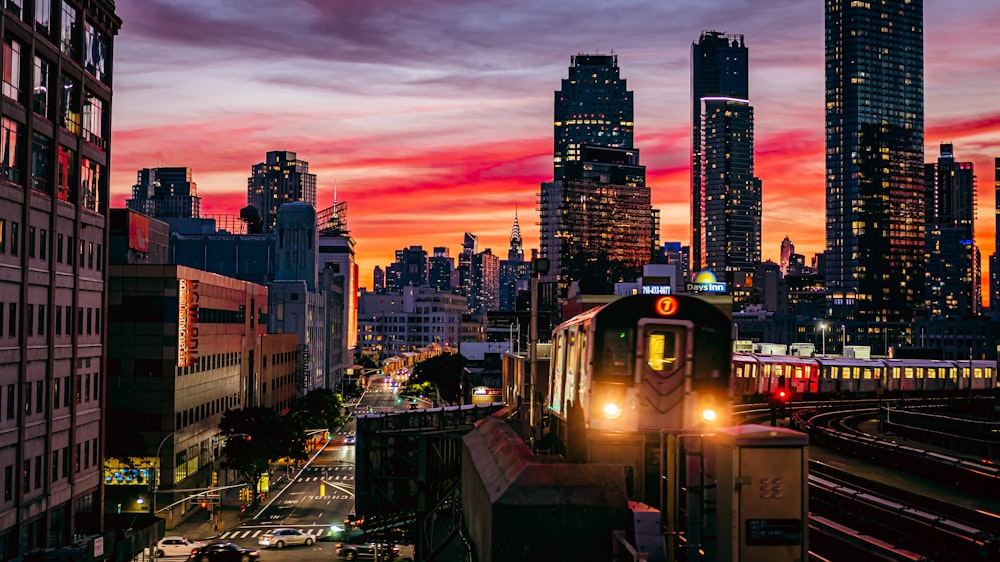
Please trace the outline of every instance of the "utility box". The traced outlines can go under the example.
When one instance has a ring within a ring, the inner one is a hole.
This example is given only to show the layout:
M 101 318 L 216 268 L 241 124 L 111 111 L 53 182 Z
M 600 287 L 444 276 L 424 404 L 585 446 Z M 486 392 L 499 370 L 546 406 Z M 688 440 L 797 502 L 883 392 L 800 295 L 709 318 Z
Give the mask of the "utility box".
M 785 428 L 756 425 L 745 425 L 719 429 L 711 439 L 716 464 L 717 500 L 717 562 L 805 562 L 808 558 L 808 438 L 805 434 Z

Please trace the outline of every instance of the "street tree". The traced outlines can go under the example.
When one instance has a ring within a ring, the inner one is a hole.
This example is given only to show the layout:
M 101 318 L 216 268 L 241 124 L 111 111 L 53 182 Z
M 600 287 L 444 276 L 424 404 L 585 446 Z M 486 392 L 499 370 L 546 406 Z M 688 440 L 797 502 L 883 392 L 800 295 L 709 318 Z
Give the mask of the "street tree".
M 286 457 L 296 460 L 306 460 L 304 431 L 269 408 L 250 407 L 239 410 L 229 410 L 225 412 L 219 426 L 222 436 L 225 440 L 223 449 L 225 457 L 222 463 L 222 468 L 237 470 L 253 490 L 257 490 L 257 483 L 261 475 L 267 473 L 271 464 L 281 458 Z
M 292 402 L 290 408 L 291 413 L 285 417 L 302 430 L 309 429 L 333 429 L 341 426 L 346 420 L 341 395 L 328 389 L 315 389 L 304 396 L 296 398 Z
M 461 383 L 467 359 L 461 355 L 448 353 L 427 359 L 415 365 L 413 375 L 410 382 L 412 384 L 424 382 L 429 382 L 436 386 L 442 400 L 452 403 L 460 402 L 460 393 Z

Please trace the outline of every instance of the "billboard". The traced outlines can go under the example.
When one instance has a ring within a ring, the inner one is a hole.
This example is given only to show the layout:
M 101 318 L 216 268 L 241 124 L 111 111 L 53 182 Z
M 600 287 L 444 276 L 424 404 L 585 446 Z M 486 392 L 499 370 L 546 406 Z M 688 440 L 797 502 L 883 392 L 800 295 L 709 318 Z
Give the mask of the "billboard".
M 200 288 L 198 280 L 183 279 L 179 280 L 178 303 L 178 366 L 185 367 L 195 364 L 198 359 L 198 342 L 200 302 Z
M 132 212 L 128 212 L 128 219 L 129 237 L 128 239 L 129 249 L 144 253 L 148 253 L 149 237 L 149 221 L 148 217 Z

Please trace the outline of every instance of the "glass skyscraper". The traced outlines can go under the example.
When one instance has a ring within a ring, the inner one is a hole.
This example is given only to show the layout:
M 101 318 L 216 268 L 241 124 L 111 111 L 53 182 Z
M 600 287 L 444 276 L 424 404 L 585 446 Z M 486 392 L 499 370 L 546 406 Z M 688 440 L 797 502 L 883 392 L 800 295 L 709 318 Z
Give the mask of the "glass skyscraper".
M 843 321 L 876 322 L 895 322 L 911 320 L 913 308 L 923 302 L 925 232 L 923 198 L 924 133 L 923 20 L 922 0 L 886 0 L 879 2 L 859 2 L 844 0 L 825 0 L 826 109 L 826 282 L 829 293 L 828 314 Z
M 690 262 L 692 274 L 707 268 L 706 245 L 706 220 L 704 170 L 706 166 L 703 145 L 705 110 L 703 98 L 731 98 L 736 101 L 749 99 L 748 76 L 748 53 L 742 35 L 730 35 L 714 31 L 705 31 L 692 46 L 692 135 L 691 222 L 692 234 Z M 752 119 L 752 115 L 743 111 L 747 118 Z M 750 167 L 752 172 L 752 143 Z M 713 113 L 715 118 L 726 116 L 720 115 Z
M 617 55 L 577 54 L 571 58 L 568 78 L 562 79 L 562 88 L 555 93 L 554 128 L 554 180 L 562 180 L 566 162 L 580 161 L 581 156 L 581 146 L 585 144 L 628 149 L 633 148 L 633 134 L 634 122 L 633 93 L 627 89 L 626 80 L 620 77 Z

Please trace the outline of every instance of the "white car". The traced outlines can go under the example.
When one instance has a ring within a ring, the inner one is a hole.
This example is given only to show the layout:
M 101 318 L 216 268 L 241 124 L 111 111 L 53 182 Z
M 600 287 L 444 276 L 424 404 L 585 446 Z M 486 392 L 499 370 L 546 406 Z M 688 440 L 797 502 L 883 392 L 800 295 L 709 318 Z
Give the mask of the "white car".
M 277 528 L 269 531 L 263 534 L 258 537 L 258 545 L 265 547 L 274 547 L 280 549 L 286 546 L 295 545 L 304 545 L 308 546 L 312 545 L 315 540 L 313 536 L 292 528 Z
M 203 546 L 206 544 L 200 541 L 192 541 L 180 536 L 167 536 L 159 540 L 154 548 L 153 556 L 157 558 L 164 557 L 176 557 L 178 556 L 189 557 L 194 549 Z

